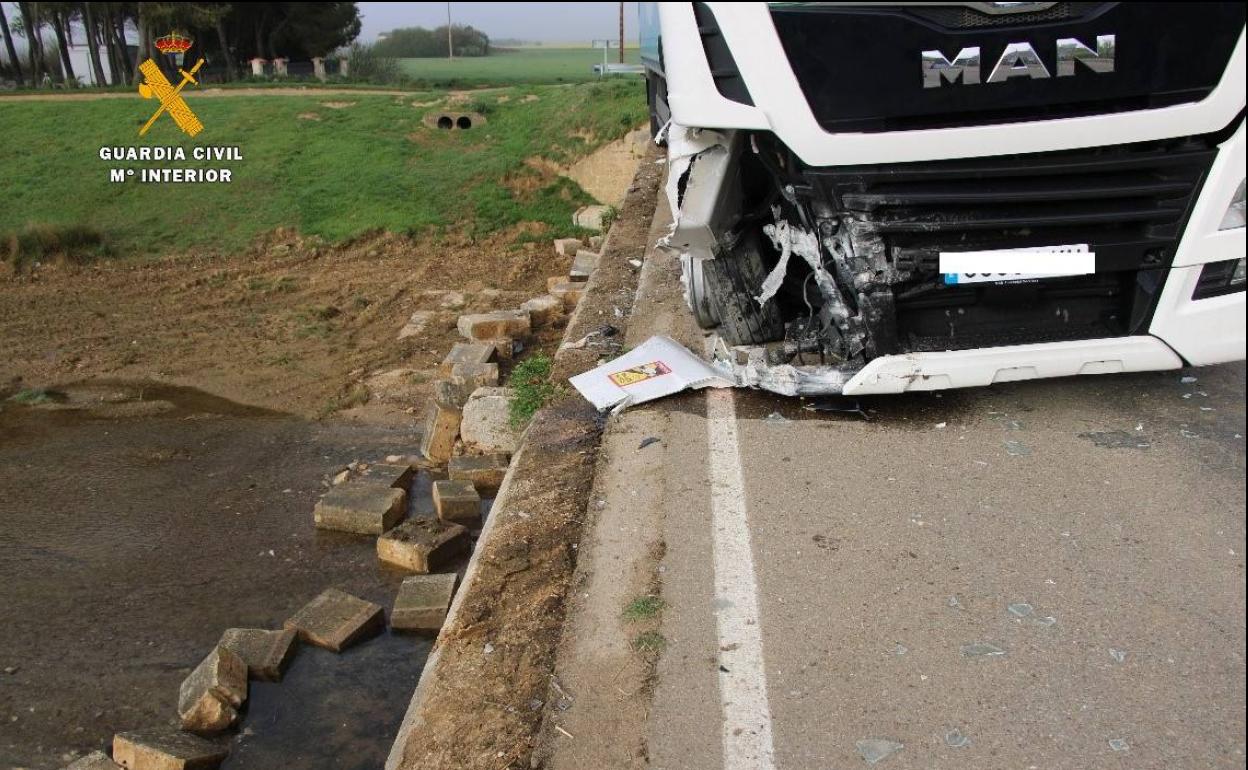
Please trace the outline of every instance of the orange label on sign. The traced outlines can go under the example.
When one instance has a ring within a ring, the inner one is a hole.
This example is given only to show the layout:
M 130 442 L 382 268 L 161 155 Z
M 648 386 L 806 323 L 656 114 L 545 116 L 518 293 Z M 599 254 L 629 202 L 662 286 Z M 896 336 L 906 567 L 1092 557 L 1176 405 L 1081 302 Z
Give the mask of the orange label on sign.
M 623 387 L 629 386 L 670 373 L 672 369 L 660 361 L 655 361 L 618 372 L 609 375 L 609 379 L 618 386 Z

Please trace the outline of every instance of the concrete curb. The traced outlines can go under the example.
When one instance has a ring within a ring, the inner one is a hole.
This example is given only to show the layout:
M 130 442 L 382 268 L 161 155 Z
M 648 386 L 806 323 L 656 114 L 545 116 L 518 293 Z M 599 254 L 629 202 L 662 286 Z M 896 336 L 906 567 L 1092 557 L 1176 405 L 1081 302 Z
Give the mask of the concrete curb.
M 551 417 L 545 408 L 531 421 L 511 462 L 466 569 L 462 583 L 455 596 L 442 629 L 426 661 L 416 688 L 385 764 L 385 770 L 400 770 L 411 735 L 424 725 L 423 708 L 438 683 L 448 630 L 456 629 L 463 609 L 477 585 L 483 555 L 489 552 L 501 521 L 515 507 L 513 498 L 528 456 L 532 452 L 535 433 L 550 432 L 553 425 L 567 420 Z M 608 255 L 614 254 L 614 263 L 622 263 L 627 270 L 627 255 L 612 252 L 612 237 L 622 223 L 618 219 L 605 237 L 601 249 L 603 262 L 588 280 L 583 298 L 569 318 L 560 348 L 555 354 L 552 380 L 561 381 L 569 372 L 585 368 L 586 354 L 593 351 L 565 349 L 562 344 L 577 340 L 602 323 L 598 318 L 590 318 L 591 312 L 601 314 L 604 294 L 621 290 L 609 284 Z M 651 157 L 642 158 L 631 189 L 636 192 L 646 185 L 642 175 L 653 174 Z M 609 265 L 618 279 L 620 264 Z M 636 291 L 636 274 L 629 294 Z M 623 323 L 612 314 L 611 321 Z M 628 302 L 626 310 L 631 311 L 632 303 Z M 644 230 L 649 231 L 648 219 Z

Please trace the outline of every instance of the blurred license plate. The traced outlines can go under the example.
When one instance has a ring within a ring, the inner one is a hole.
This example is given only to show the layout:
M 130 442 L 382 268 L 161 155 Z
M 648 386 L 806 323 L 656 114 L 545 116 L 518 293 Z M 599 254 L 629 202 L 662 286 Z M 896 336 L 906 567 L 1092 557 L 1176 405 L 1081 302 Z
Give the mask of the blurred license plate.
M 939 268 L 945 284 L 954 285 L 991 282 L 991 283 L 1029 281 L 1091 274 L 1095 272 L 1095 255 L 1086 244 L 1067 245 L 967 252 L 940 252 L 939 257 Z

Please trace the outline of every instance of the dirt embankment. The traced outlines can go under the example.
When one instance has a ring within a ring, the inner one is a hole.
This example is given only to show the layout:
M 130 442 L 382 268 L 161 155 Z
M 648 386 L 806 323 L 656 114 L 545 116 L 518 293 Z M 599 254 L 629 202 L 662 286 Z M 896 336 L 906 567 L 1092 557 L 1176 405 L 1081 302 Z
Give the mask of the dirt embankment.
M 103 262 L 84 267 L 52 265 L 0 278 L 0 392 L 98 379 L 147 380 L 195 387 L 238 402 L 314 417 L 357 406 L 370 396 L 365 382 L 376 382 L 375 374 L 400 368 L 410 371 L 393 407 L 420 402 L 420 388 L 457 337 L 455 322 L 460 313 L 512 307 L 545 291 L 546 278 L 568 270 L 545 242 L 513 246 L 516 231 L 475 242 L 451 235 L 441 242 L 382 233 L 332 247 L 289 231 L 277 231 L 242 255 L 228 258 L 177 257 L 147 262 Z M 418 310 L 421 319 L 403 339 L 398 333 Z
M 571 389 L 535 417 L 511 472 L 511 488 L 492 509 L 491 533 L 481 541 L 475 577 L 461 591 L 458 611 L 439 636 L 436 647 L 437 665 L 429 669 L 391 760 L 400 768 L 453 767 L 474 770 L 528 769 L 546 704 L 559 695 L 550 682 L 560 637 L 594 470 L 601 420 L 593 408 Z M 602 346 L 565 349 L 556 356 L 554 381 L 559 382 L 596 364 L 598 357 L 619 354 L 637 283 L 637 269 L 629 262 L 644 256 L 661 173 L 652 158 L 643 161 L 609 237 L 589 288 L 564 337 L 575 341 L 610 324 L 616 330 Z

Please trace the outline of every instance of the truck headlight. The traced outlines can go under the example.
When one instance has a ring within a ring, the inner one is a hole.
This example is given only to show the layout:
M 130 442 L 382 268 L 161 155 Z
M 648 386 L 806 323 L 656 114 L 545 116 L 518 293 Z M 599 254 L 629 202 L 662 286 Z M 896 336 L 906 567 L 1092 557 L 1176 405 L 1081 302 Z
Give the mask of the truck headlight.
M 1242 179 L 1218 229 L 1221 231 L 1245 227 L 1245 183 Z

